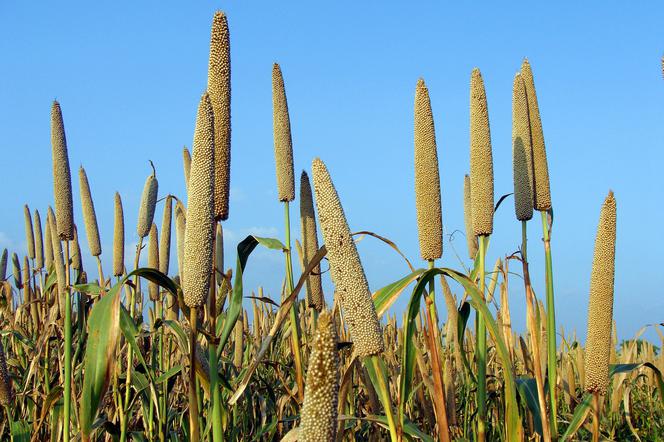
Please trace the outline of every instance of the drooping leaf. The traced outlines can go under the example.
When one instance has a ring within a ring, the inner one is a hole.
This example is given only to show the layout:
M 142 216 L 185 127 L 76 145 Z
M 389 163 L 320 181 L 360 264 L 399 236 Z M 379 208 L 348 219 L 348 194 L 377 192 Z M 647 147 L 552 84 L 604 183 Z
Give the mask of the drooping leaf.
M 402 278 L 374 292 L 372 296 L 377 315 L 380 319 L 389 308 L 410 284 L 416 280 L 424 271 L 424 269 L 418 269 Z
M 575 434 L 581 426 L 585 420 L 588 413 L 590 411 L 592 399 L 592 394 L 586 394 L 583 401 L 575 408 L 573 416 L 565 432 L 561 438 L 561 442 L 563 442 L 567 440 Z

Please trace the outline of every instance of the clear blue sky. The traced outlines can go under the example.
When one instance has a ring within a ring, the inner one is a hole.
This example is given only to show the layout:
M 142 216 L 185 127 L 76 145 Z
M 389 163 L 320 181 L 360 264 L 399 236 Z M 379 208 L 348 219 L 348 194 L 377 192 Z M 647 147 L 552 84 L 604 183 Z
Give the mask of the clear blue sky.
M 49 128 L 50 103 L 57 97 L 63 108 L 75 193 L 75 214 L 82 228 L 77 169 L 81 163 L 88 172 L 101 229 L 104 263 L 110 264 L 113 222 L 113 195 L 117 189 L 123 197 L 129 243 L 136 243 L 135 217 L 150 158 L 156 164 L 161 195 L 185 193 L 180 150 L 192 141 L 196 104 L 206 85 L 209 34 L 213 11 L 223 8 L 229 17 L 232 51 L 232 200 L 226 230 L 227 265 L 234 265 L 234 246 L 249 232 L 282 238 L 282 208 L 276 198 L 272 135 L 271 64 L 279 61 L 284 74 L 291 115 L 296 171 L 309 168 L 313 157 L 320 156 L 329 166 L 353 230 L 370 230 L 393 239 L 414 262 L 419 260 L 413 185 L 413 106 L 415 83 L 421 75 L 428 83 L 435 117 L 441 174 L 444 225 L 447 233 L 463 228 L 462 180 L 469 167 L 469 80 L 472 67 L 481 68 L 487 90 L 493 144 L 496 197 L 511 192 L 511 82 L 525 55 L 533 66 L 548 153 L 555 218 L 553 244 L 558 323 L 584 337 L 593 244 L 600 205 L 610 187 L 618 200 L 618 230 L 615 316 L 620 337 L 629 338 L 644 324 L 664 321 L 664 277 L 656 252 L 664 216 L 661 165 L 664 160 L 664 82 L 662 70 L 664 6 L 620 2 L 535 4 L 510 2 L 509 6 L 432 2 L 335 2 L 327 4 L 272 2 L 130 2 L 113 5 L 83 2 L 5 2 L 0 3 L 0 151 L 3 192 L 0 245 L 25 253 L 22 206 L 26 203 L 43 213 L 52 200 L 51 155 Z M 405 275 L 407 268 L 391 250 L 369 238 L 358 245 L 373 290 Z M 276 299 L 283 268 L 280 252 L 258 251 L 249 259 L 246 288 L 262 285 Z M 510 198 L 497 214 L 488 263 L 517 249 L 521 236 Z M 531 267 L 538 295 L 544 297 L 540 222 L 537 218 L 529 226 Z M 517 327 L 523 327 L 524 305 L 520 279 L 510 278 L 512 318 Z M 461 268 L 453 248 L 465 257 L 465 239 L 458 233 L 452 245 L 447 243 L 442 265 Z M 406 298 L 391 309 L 401 317 Z M 293 205 L 294 231 L 300 231 Z

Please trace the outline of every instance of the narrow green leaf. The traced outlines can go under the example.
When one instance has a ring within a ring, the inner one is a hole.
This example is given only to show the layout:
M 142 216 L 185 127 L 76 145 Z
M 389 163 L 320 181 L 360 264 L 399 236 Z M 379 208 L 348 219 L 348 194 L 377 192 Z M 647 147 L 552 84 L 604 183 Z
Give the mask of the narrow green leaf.
M 392 283 L 374 292 L 372 296 L 378 317 L 381 318 L 384 314 L 406 288 L 420 276 L 425 270 L 423 269 L 418 269 L 399 280 Z
M 587 415 L 590 410 L 592 399 L 592 394 L 586 394 L 582 403 L 578 404 L 576 408 L 573 416 L 566 430 L 561 439 L 561 442 L 563 442 L 575 434 L 578 430 L 585 420 Z

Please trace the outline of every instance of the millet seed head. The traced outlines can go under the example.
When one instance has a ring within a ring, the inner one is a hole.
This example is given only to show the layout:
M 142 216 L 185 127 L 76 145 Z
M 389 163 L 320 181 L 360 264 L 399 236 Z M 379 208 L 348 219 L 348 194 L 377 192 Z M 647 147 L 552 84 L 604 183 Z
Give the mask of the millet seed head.
M 585 390 L 591 392 L 599 392 L 602 396 L 606 393 L 609 383 L 609 366 L 612 342 L 611 334 L 613 313 L 615 254 L 616 226 L 616 202 L 613 194 L 610 190 L 601 209 L 595 244 L 591 277 L 588 313 L 588 323 L 585 358 Z
M 159 269 L 161 273 L 168 275 L 170 258 L 171 234 L 172 212 L 172 203 L 173 197 L 169 194 L 165 200 L 162 220 L 161 233 L 159 247 Z
M 494 190 L 493 166 L 488 111 L 486 96 L 483 80 L 479 69 L 475 68 L 471 73 L 470 112 L 470 162 L 472 217 L 474 234 L 479 235 L 491 235 L 493 228 Z
M 467 173 L 464 177 L 464 220 L 468 254 L 470 259 L 474 259 L 478 250 L 478 239 L 474 232 L 472 218 L 471 184 L 470 176 Z
M 159 271 L 159 247 L 158 230 L 156 224 L 153 223 L 151 227 L 148 239 L 148 267 Z M 159 289 L 158 285 L 150 281 L 148 284 L 150 299 L 154 301 L 158 300 L 158 295 Z
M 226 14 L 220 11 L 216 11 L 213 18 L 210 46 L 208 77 L 208 91 L 214 114 L 215 172 L 214 190 L 215 204 L 215 220 L 227 220 L 229 213 L 230 169 L 231 155 L 231 76 L 230 37 Z
M 188 195 L 188 188 L 190 175 L 191 161 L 191 156 L 189 151 L 186 146 L 183 149 L 183 164 L 185 180 L 185 189 Z
M 187 209 L 187 219 L 184 235 L 184 257 L 183 290 L 185 304 L 190 307 L 200 307 L 205 303 L 210 289 L 210 279 L 213 263 L 214 231 L 214 130 L 214 120 L 212 107 L 208 94 L 202 96 L 198 109 L 194 139 L 190 182 L 189 184 L 190 192 Z
M 51 116 L 51 138 L 53 162 L 53 167 L 54 189 L 57 230 L 54 231 L 61 240 L 73 240 L 74 231 L 73 208 L 71 179 L 66 138 L 60 104 L 55 100 L 52 105 Z
M 216 223 L 215 246 L 215 265 L 216 273 L 215 273 L 218 284 L 222 283 L 221 275 L 224 271 L 224 252 L 223 229 L 221 223 Z
M 529 221 L 533 215 L 533 172 L 531 139 L 527 99 L 525 85 L 520 74 L 516 74 L 513 85 L 512 118 L 513 172 L 515 212 L 518 221 Z
M 71 244 L 70 255 L 72 263 L 71 267 L 75 270 L 82 272 L 83 270 L 83 265 L 80 244 L 76 225 L 74 225 L 74 238 Z
M 93 256 L 97 256 L 101 255 L 102 251 L 96 214 L 88 180 L 87 175 L 82 165 L 79 169 L 79 180 L 82 209 L 87 240 L 91 255 Z
M 300 196 L 300 214 L 303 256 L 305 268 L 319 249 L 317 234 L 317 229 L 311 188 L 309 178 L 306 172 L 303 171 L 301 175 Z M 313 308 L 319 312 L 322 310 L 324 302 L 320 271 L 320 265 L 316 265 L 313 269 L 311 274 L 307 278 L 307 306 Z
M 8 257 L 8 252 L 6 248 L 4 248 L 2 254 L 0 257 L 0 282 L 3 282 L 6 278 L 7 267 Z
M 186 210 L 181 201 L 177 201 L 175 209 L 176 242 L 178 269 L 180 279 L 182 280 L 182 278 L 184 267 L 184 242 L 186 222 Z
M 542 126 L 536 93 L 533 74 L 528 60 L 524 59 L 521 69 L 521 73 L 525 86 L 528 105 L 532 149 L 533 153 L 534 207 L 536 210 L 543 211 L 549 210 L 552 206 L 549 179 L 548 165 Z
M 354 351 L 360 357 L 378 354 L 384 350 L 384 346 L 381 329 L 364 271 L 339 198 L 326 167 L 320 159 L 315 159 L 312 164 L 313 182 L 319 219 L 330 267 L 330 273 L 342 308 L 354 343 Z
M 63 297 L 67 295 L 65 269 L 62 245 L 58 236 L 51 234 L 51 240 L 53 255 L 53 263 L 57 279 L 58 291 L 60 298 L 64 299 Z M 51 207 L 49 206 L 47 214 L 47 222 L 51 231 L 52 232 L 56 232 L 56 222 L 55 215 Z
M 26 246 L 28 255 L 30 259 L 35 259 L 35 242 L 31 215 L 30 210 L 27 204 L 24 207 L 24 217 L 26 240 Z
M 28 292 L 29 292 L 30 282 L 30 276 L 31 274 L 30 269 L 30 265 L 28 260 L 28 256 L 24 256 L 23 259 L 22 277 L 22 281 L 25 287 L 28 288 Z
M 8 372 L 4 350 L 5 349 L 0 341 L 0 405 L 5 406 L 9 406 L 13 404 L 15 397 L 14 391 L 12 386 L 12 382 Z
M 295 194 L 293 157 L 291 131 L 287 100 L 282 73 L 279 65 L 274 63 L 272 73 L 273 113 L 273 127 L 276 171 L 278 191 L 278 196 L 280 201 L 293 201 Z
M 41 223 L 40 215 L 38 210 L 34 210 L 33 227 L 35 242 L 35 269 L 42 269 L 44 266 L 44 256 L 43 239 Z
M 114 199 L 114 220 L 113 265 L 113 272 L 114 276 L 120 276 L 124 274 L 124 243 L 125 239 L 123 206 L 120 194 L 116 191 Z
M 308 365 L 304 394 L 304 400 L 301 417 L 300 432 L 298 438 L 299 442 L 324 442 L 333 441 L 336 437 L 339 385 L 339 357 L 337 349 L 337 337 L 336 326 L 332 316 L 328 311 L 323 311 L 319 317 Z
M 49 272 L 53 263 L 53 252 L 51 227 L 47 221 L 45 224 L 45 235 L 44 244 L 45 248 L 44 253 L 44 264 L 47 272 Z
M 422 259 L 427 260 L 439 259 L 442 255 L 442 216 L 440 182 L 436 141 L 434 123 L 428 89 L 423 79 L 418 79 L 415 95 L 414 138 L 415 152 L 415 192 L 420 251 Z
M 13 272 L 13 276 L 15 285 L 18 289 L 22 289 L 23 288 L 23 284 L 21 270 L 20 262 L 17 254 L 14 252 L 12 255 Z
M 146 179 L 140 205 L 137 226 L 137 233 L 140 238 L 143 238 L 147 236 L 153 222 L 154 215 L 158 193 L 158 182 L 154 173 Z

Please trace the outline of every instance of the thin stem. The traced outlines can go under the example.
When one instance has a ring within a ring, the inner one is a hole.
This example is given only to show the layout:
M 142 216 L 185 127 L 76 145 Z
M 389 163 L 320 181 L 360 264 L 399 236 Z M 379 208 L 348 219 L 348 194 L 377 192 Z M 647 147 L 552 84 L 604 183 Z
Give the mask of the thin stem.
M 388 422 L 388 425 L 390 434 L 391 442 L 396 442 L 400 441 L 399 433 L 394 418 L 391 406 L 391 400 L 390 400 L 388 384 L 383 372 L 380 364 L 379 355 L 373 355 L 369 357 L 369 362 L 373 367 L 376 374 L 378 385 L 377 393 L 380 395 Z
M 290 317 L 292 343 L 296 373 L 296 380 L 298 388 L 297 393 L 299 403 L 302 404 L 304 397 L 304 381 L 301 352 L 300 341 L 299 324 L 297 318 L 297 302 L 293 302 L 289 313 Z M 290 224 L 289 201 L 284 201 L 285 236 L 286 246 L 285 254 L 286 276 L 286 285 L 287 297 L 294 289 L 291 253 Z
M 63 440 L 66 442 L 70 441 L 70 424 L 71 402 L 71 363 L 72 335 L 71 312 L 70 274 L 69 254 L 70 252 L 69 248 L 70 246 L 69 241 L 65 241 L 65 256 L 66 270 L 65 274 L 66 282 L 66 286 L 62 291 L 65 297 L 65 350 L 65 362 L 64 374 L 65 378 L 64 395 L 64 427 Z
M 534 297 L 530 280 L 529 269 L 527 258 L 527 225 L 526 221 L 522 221 L 522 243 L 521 248 L 523 275 L 526 296 L 527 316 L 527 325 L 533 351 L 533 366 L 538 394 L 538 401 L 540 409 L 542 432 L 542 437 L 545 442 L 551 441 L 551 437 L 549 423 L 547 419 L 546 398 L 544 392 L 544 381 L 542 373 L 541 360 L 541 349 L 539 344 L 540 336 L 540 328 L 537 324 L 534 311 L 535 305 Z
M 592 428 L 593 428 L 592 439 L 593 442 L 599 442 L 600 438 L 600 400 L 598 392 L 594 392 L 592 398 L 593 423 Z
M 486 360 L 487 354 L 486 325 L 484 317 L 478 313 L 477 318 L 477 334 L 476 341 L 478 373 L 477 379 L 478 383 L 477 393 L 478 401 L 478 442 L 484 442 L 486 435 L 486 397 L 487 393 L 486 386 Z M 485 265 L 486 243 L 487 236 L 481 235 L 479 238 L 479 289 L 484 299 L 485 287 Z
M 216 269 L 216 246 L 213 250 L 213 273 L 211 276 L 211 282 L 213 286 L 212 292 L 209 301 L 209 322 L 210 332 L 213 336 L 209 344 L 210 388 L 211 392 L 212 412 L 212 430 L 214 442 L 221 442 L 223 438 L 221 419 L 221 399 L 219 387 L 218 370 L 218 364 L 216 339 L 217 321 L 216 295 L 217 289 L 216 279 L 218 274 L 216 270 L 223 271 L 222 269 Z M 217 230 L 215 227 L 215 238 L 212 244 L 216 244 L 216 234 Z
M 101 289 L 101 293 L 102 297 L 105 292 L 105 286 L 106 286 L 103 272 L 102 267 L 100 256 L 96 256 L 97 265 L 98 269 L 99 277 L 99 284 Z
M 553 441 L 557 440 L 557 405 L 556 396 L 557 374 L 557 354 L 556 333 L 555 310 L 552 262 L 550 243 L 550 226 L 548 220 L 548 213 L 541 210 L 545 257 L 546 283 L 546 295 L 547 325 L 546 329 L 547 335 L 549 395 L 550 405 L 550 423 Z
M 196 337 L 197 333 L 197 308 L 191 306 L 189 320 L 191 327 L 190 335 L 189 374 L 189 385 L 188 392 L 189 410 L 190 440 L 195 441 L 200 440 L 200 433 L 198 417 L 198 402 L 196 382 L 195 365 Z

